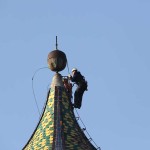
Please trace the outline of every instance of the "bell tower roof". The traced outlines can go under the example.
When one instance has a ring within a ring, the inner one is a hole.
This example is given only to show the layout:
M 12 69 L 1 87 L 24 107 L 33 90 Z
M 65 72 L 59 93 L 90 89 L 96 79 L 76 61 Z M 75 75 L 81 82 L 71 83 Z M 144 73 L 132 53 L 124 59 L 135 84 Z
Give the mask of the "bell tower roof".
M 66 90 L 63 84 L 62 80 L 62 76 L 57 72 L 64 68 L 64 66 L 61 66 L 64 60 L 64 63 L 66 60 L 64 56 L 65 55 L 58 55 L 61 53 L 56 53 L 58 54 L 53 55 L 48 62 L 49 63 L 53 66 L 56 73 L 53 78 L 52 81 L 49 91 L 47 95 L 47 99 L 43 112 L 39 121 L 33 133 L 30 138 L 26 144 L 23 148 L 23 150 L 96 150 L 96 149 L 84 133 L 83 129 L 81 129 L 77 119 L 74 113 L 74 109 L 71 102 L 71 99 Z

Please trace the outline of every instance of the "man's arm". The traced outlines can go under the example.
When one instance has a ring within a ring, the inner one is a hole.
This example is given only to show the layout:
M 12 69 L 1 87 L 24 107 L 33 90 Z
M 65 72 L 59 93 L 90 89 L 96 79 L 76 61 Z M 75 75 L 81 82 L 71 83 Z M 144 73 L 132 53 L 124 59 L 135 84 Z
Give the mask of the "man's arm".
M 73 82 L 77 82 L 76 81 L 78 74 L 76 73 L 77 74 L 72 75 L 74 76 L 68 75 L 69 79 Z

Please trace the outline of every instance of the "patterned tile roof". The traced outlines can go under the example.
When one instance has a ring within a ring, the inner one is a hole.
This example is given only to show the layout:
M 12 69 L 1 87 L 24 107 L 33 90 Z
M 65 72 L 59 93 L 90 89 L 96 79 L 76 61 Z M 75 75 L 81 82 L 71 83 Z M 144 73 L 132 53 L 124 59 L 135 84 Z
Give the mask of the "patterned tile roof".
M 78 123 L 74 114 L 73 108 L 71 104 L 71 101 L 64 87 L 62 86 L 55 86 L 54 83 L 51 87 L 43 113 L 41 118 L 36 128 L 31 137 L 27 143 L 24 147 L 23 150 L 95 150 L 97 149 L 93 146 L 85 135 L 83 131 L 80 127 Z

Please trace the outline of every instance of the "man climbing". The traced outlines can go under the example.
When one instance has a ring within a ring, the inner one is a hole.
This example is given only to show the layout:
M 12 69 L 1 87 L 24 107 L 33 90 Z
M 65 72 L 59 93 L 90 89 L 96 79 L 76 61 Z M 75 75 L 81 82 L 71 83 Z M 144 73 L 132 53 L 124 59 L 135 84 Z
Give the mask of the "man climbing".
M 75 68 L 73 68 L 72 71 L 72 76 L 70 75 L 68 76 L 70 80 L 76 84 L 77 84 L 77 89 L 75 90 L 74 97 L 74 107 L 80 109 L 82 103 L 82 99 L 84 91 L 87 90 L 87 80 L 86 82 L 84 76 L 82 76 L 80 72 Z

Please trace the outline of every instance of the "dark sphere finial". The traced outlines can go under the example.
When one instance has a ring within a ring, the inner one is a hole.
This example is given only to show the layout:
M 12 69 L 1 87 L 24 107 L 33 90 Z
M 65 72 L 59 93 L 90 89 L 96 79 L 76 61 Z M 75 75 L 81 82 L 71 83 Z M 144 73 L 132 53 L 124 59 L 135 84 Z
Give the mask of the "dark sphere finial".
M 65 69 L 67 61 L 67 59 L 65 53 L 59 50 L 53 50 L 55 51 L 51 51 L 48 55 L 48 60 L 47 58 L 48 66 L 52 72 L 53 71 L 58 72 L 63 70 L 64 69 Z

